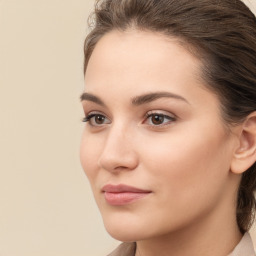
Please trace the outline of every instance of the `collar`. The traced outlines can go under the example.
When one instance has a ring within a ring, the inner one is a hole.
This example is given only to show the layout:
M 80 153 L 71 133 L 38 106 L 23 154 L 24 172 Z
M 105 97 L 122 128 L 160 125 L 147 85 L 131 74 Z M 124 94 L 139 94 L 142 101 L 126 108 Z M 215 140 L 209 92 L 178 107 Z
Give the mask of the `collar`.
M 252 240 L 249 233 L 248 232 L 244 234 L 244 235 L 239 243 L 232 252 L 232 253 L 227 256 L 256 256 L 254 249 Z
M 249 232 L 245 233 L 241 240 L 235 248 L 228 256 L 256 256 L 254 249 L 253 243 L 249 233 L 247 233 Z M 123 243 L 114 251 L 110 254 L 107 256 L 133 256 L 135 255 L 136 247 L 136 243 L 134 242 L 130 243 Z

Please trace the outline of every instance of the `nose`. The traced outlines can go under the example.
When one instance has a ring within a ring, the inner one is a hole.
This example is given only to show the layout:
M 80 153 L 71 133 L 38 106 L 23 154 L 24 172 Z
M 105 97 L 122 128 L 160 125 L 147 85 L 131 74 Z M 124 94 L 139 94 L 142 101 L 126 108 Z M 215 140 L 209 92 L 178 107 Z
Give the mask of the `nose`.
M 104 144 L 103 150 L 100 156 L 98 163 L 100 167 L 110 172 L 119 172 L 122 170 L 133 170 L 137 167 L 138 163 L 138 155 L 134 147 L 134 138 L 127 130 L 118 128 L 110 128 L 106 137 Z

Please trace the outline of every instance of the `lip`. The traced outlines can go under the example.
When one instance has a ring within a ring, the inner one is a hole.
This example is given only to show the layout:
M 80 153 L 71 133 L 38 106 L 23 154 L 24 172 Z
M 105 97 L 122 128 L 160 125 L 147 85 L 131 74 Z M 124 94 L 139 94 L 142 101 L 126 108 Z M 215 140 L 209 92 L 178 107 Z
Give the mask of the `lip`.
M 153 192 L 151 191 L 142 189 L 122 184 L 116 185 L 106 184 L 102 189 L 102 193 L 103 191 L 105 199 L 109 205 L 119 206 L 129 204 L 145 197 L 151 193 Z

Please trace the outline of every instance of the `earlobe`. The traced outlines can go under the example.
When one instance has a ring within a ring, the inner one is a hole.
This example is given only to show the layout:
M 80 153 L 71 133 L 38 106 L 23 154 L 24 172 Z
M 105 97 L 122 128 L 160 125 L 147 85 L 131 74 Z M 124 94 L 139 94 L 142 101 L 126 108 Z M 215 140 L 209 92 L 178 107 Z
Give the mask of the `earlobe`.
M 239 145 L 235 150 L 231 164 L 231 170 L 233 173 L 240 174 L 244 172 L 248 169 L 255 163 L 256 159 L 256 111 L 255 111 L 248 116 L 241 126 L 241 128 L 238 137 L 239 141 Z

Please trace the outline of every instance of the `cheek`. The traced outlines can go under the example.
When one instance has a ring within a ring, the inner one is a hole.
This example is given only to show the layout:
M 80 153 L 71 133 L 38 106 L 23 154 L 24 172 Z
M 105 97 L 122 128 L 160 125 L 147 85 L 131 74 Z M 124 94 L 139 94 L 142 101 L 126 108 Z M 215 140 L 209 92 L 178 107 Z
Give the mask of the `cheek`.
M 166 136 L 155 136 L 151 141 L 152 145 L 150 148 L 148 145 L 140 149 L 140 152 L 144 152 L 143 158 L 144 170 L 147 170 L 148 174 L 154 182 L 154 185 L 163 197 L 163 202 L 171 202 L 170 198 L 178 199 L 182 206 L 181 208 L 190 201 L 194 202 L 196 197 L 201 197 L 202 194 L 207 194 L 212 193 L 212 196 L 224 187 L 228 175 L 229 169 L 228 142 L 221 129 L 217 130 L 213 133 L 209 132 L 209 129 L 198 131 L 198 129 L 193 130 L 193 126 L 190 126 L 190 136 L 186 137 L 185 133 L 181 133 L 166 134 Z
M 226 187 L 228 179 L 229 167 L 229 161 L 226 152 L 228 143 L 223 142 L 226 138 L 220 134 L 217 137 L 205 131 L 198 135 L 198 132 L 191 130 L 191 136 L 187 137 L 176 134 L 164 136 L 152 137 L 151 141 L 152 145 L 146 144 L 140 148 L 140 152 L 144 152 L 141 156 L 141 162 L 143 166 L 144 177 L 147 177 L 154 191 L 154 202 L 148 206 L 147 210 L 151 212 L 151 219 L 156 222 L 155 228 L 162 232 L 182 227 L 187 225 L 195 220 L 202 218 L 206 213 L 211 211 L 221 203 L 223 195 L 226 193 Z
M 99 155 L 100 149 L 99 145 L 101 145 L 101 143 L 97 143 L 91 136 L 87 136 L 86 132 L 85 131 L 82 137 L 80 148 L 80 161 L 84 171 L 88 178 L 91 184 L 96 177 L 97 173 L 97 166 Z

